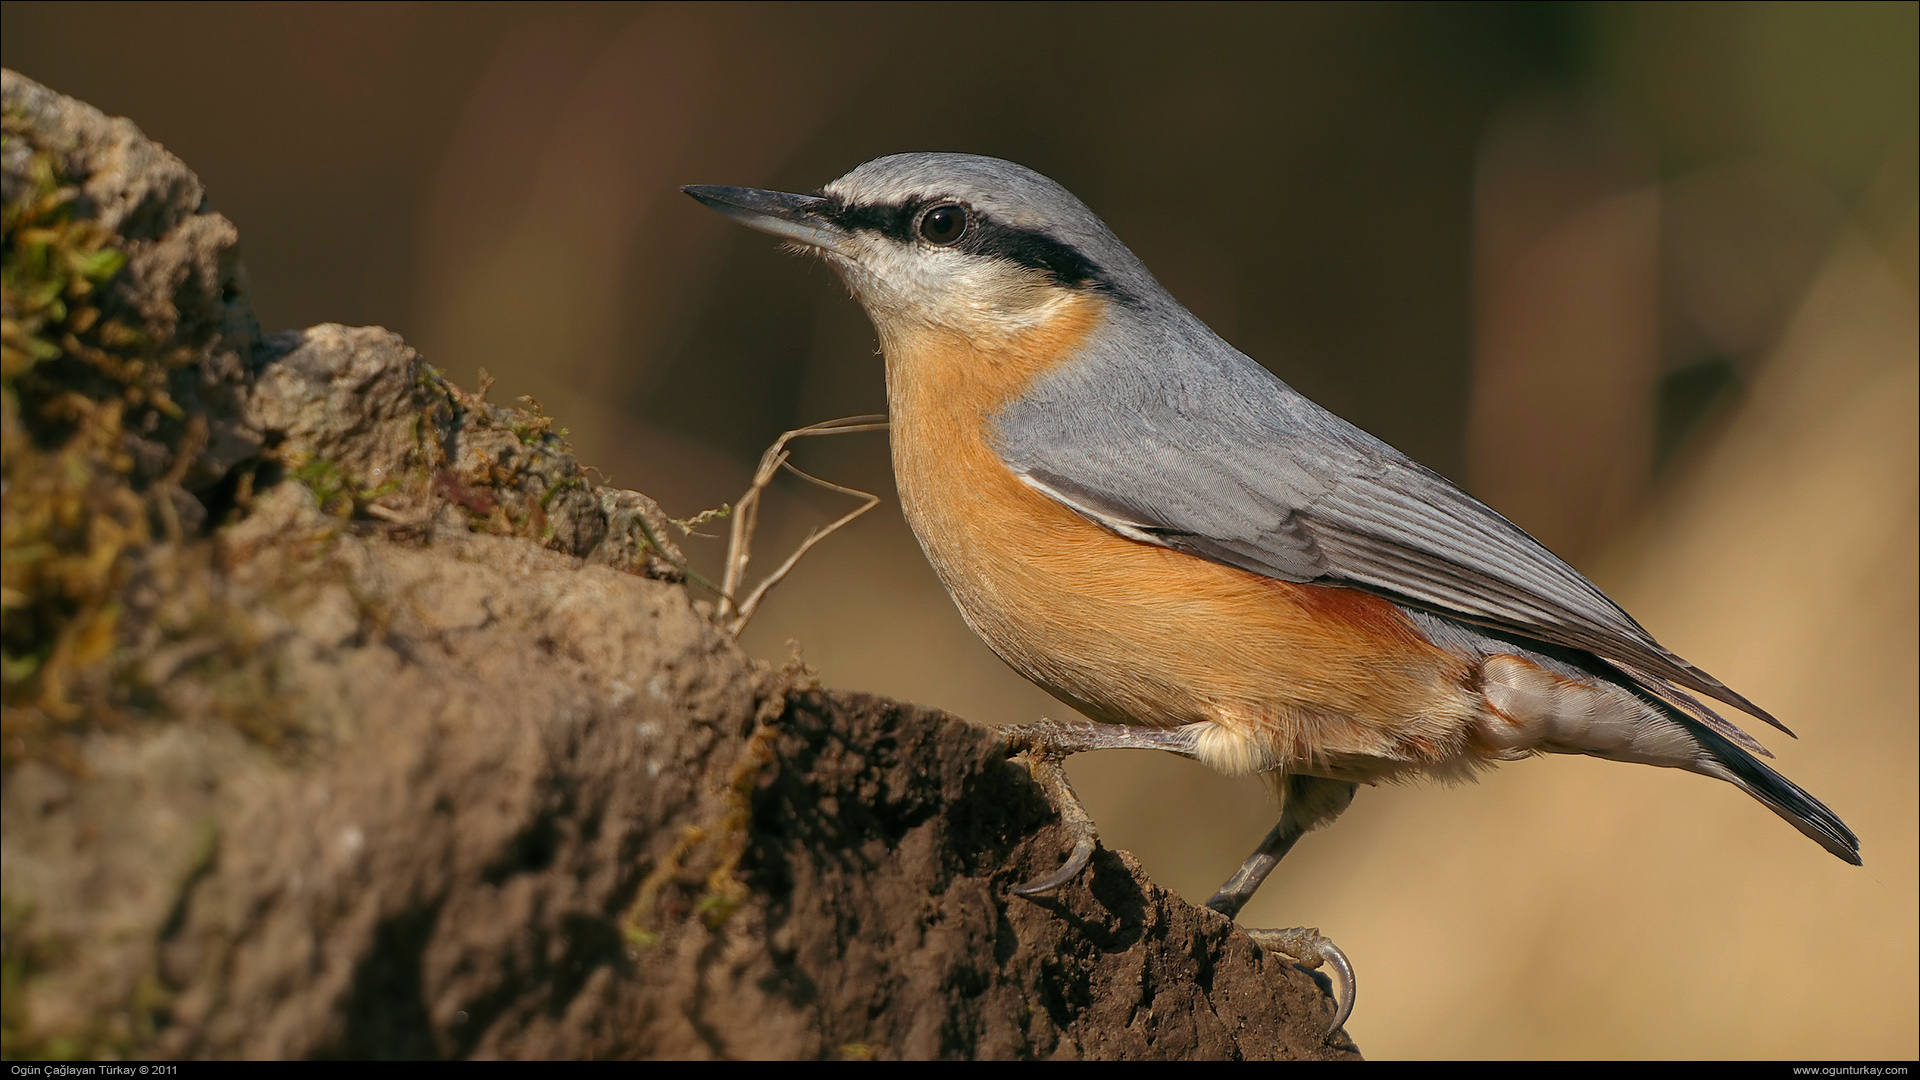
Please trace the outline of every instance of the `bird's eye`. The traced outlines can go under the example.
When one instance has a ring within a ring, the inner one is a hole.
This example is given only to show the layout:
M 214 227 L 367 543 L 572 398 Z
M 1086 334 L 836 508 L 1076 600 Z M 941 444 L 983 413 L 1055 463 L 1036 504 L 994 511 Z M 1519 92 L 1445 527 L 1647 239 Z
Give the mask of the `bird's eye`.
M 937 246 L 948 246 L 958 241 L 966 230 L 968 214 L 962 206 L 949 203 L 935 206 L 924 213 L 919 222 L 919 233 L 926 241 Z

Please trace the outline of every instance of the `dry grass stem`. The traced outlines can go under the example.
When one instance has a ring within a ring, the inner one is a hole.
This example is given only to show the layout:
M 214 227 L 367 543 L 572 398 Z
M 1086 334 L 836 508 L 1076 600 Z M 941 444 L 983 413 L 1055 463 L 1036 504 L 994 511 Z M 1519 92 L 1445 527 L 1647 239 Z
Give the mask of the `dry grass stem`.
M 888 424 L 885 414 L 867 414 L 823 422 L 785 432 L 764 453 L 751 485 L 735 505 L 720 600 L 714 617 L 730 634 L 739 635 L 769 591 L 784 578 L 814 545 L 876 506 L 880 500 L 877 495 L 842 486 L 811 475 L 791 465 L 789 444 L 797 438 L 887 430 Z M 861 499 L 863 503 L 836 520 L 811 532 L 784 562 L 757 585 L 744 599 L 735 601 L 745 576 L 762 493 L 782 468 L 817 486 Z

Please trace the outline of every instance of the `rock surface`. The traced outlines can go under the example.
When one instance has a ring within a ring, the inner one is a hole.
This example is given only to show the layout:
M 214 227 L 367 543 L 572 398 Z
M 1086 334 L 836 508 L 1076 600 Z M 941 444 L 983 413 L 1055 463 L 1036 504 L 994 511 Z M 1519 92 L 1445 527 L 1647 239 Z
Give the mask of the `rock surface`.
M 503 408 L 451 385 L 387 330 L 330 326 L 264 337 L 253 328 L 232 225 L 211 211 L 192 172 L 132 126 L 5 72 L 7 259 L 26 258 L 33 220 L 99 224 L 125 266 L 99 276 L 99 310 L 138 333 L 97 345 L 115 357 L 166 355 L 166 397 L 151 423 L 98 429 L 122 441 L 89 483 L 165 524 L 94 548 L 111 604 L 39 603 L 43 578 L 9 579 L 5 752 L 0 786 L 6 1055 L 91 1057 L 1292 1058 L 1356 1056 L 1344 1035 L 1323 1039 L 1332 1002 L 1313 976 L 1255 946 L 1225 919 L 1153 886 L 1127 854 L 1102 851 L 1082 879 L 1038 904 L 1006 891 L 1056 864 L 1066 848 L 1043 797 L 991 732 L 929 710 L 821 688 L 797 658 L 782 669 L 749 659 L 688 594 L 666 520 L 647 498 L 592 484 L 539 411 Z M 74 303 L 28 325 L 8 263 L 8 522 L 29 520 L 27 465 L 69 452 L 85 429 L 34 419 L 53 389 L 103 400 L 141 382 L 102 380 L 83 325 L 56 358 L 27 339 L 60 342 Z M 12 208 L 52 190 L 35 168 L 78 194 L 39 219 Z

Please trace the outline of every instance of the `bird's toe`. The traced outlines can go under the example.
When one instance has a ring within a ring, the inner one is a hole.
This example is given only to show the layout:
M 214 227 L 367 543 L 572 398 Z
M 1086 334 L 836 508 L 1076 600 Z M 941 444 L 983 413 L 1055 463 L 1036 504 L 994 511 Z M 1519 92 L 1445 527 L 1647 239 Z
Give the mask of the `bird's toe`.
M 1044 753 L 1027 752 L 1020 755 L 1024 757 L 1035 780 L 1060 818 L 1063 826 L 1074 841 L 1070 855 L 1058 870 L 1040 879 L 1017 886 L 1011 890 L 1014 894 L 1030 898 L 1050 893 L 1074 879 L 1087 867 L 1099 841 L 1090 816 L 1073 790 L 1060 760 Z
M 1320 934 L 1317 928 L 1289 928 L 1285 929 L 1244 929 L 1249 938 L 1262 949 L 1282 953 L 1308 969 L 1316 969 L 1324 965 L 1330 967 L 1338 990 L 1334 1020 L 1328 1032 L 1329 1037 L 1338 1032 L 1352 1015 L 1357 988 L 1353 966 L 1343 951 L 1329 939 Z

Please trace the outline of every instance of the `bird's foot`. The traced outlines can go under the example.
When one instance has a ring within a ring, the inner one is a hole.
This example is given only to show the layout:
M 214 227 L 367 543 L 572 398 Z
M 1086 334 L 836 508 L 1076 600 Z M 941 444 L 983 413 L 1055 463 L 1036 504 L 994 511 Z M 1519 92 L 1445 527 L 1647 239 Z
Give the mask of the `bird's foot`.
M 1072 788 L 1060 758 L 1036 750 L 1022 752 L 1035 780 L 1039 783 L 1049 802 L 1060 816 L 1063 827 L 1075 842 L 1067 861 L 1056 871 L 1042 878 L 1013 888 L 1014 894 L 1029 898 L 1047 894 L 1071 881 L 1081 873 L 1089 863 L 1099 841 L 1092 820 Z
M 1099 723 L 1081 720 L 1055 721 L 1044 718 L 1036 722 L 1005 727 L 999 732 L 1008 744 L 1010 757 L 1024 758 L 1075 843 L 1069 858 L 1058 871 L 1041 879 L 1013 888 L 1014 894 L 1031 897 L 1051 892 L 1075 878 L 1088 864 L 1099 841 L 1090 817 L 1074 792 L 1062 764 L 1067 754 L 1100 749 L 1157 749 L 1192 758 L 1198 733 L 1211 725 L 1201 722 L 1171 729 Z
M 1248 936 L 1261 949 L 1281 953 L 1307 969 L 1319 969 L 1323 964 L 1330 967 L 1338 989 L 1334 1021 L 1328 1032 L 1329 1037 L 1340 1030 L 1351 1015 L 1355 1002 L 1356 982 L 1352 964 L 1340 948 L 1314 928 L 1258 929 L 1242 928 Z
M 1057 736 L 1065 726 L 1043 720 L 1036 724 L 1014 726 L 1004 731 L 1014 758 L 1024 759 L 1033 777 L 1061 819 L 1062 825 L 1075 843 L 1064 864 L 1052 874 L 1012 888 L 1014 894 L 1030 898 L 1050 893 L 1076 878 L 1088 865 L 1098 843 L 1098 837 L 1090 816 L 1074 791 L 1064 768 L 1063 759 L 1073 749 L 1061 746 Z

